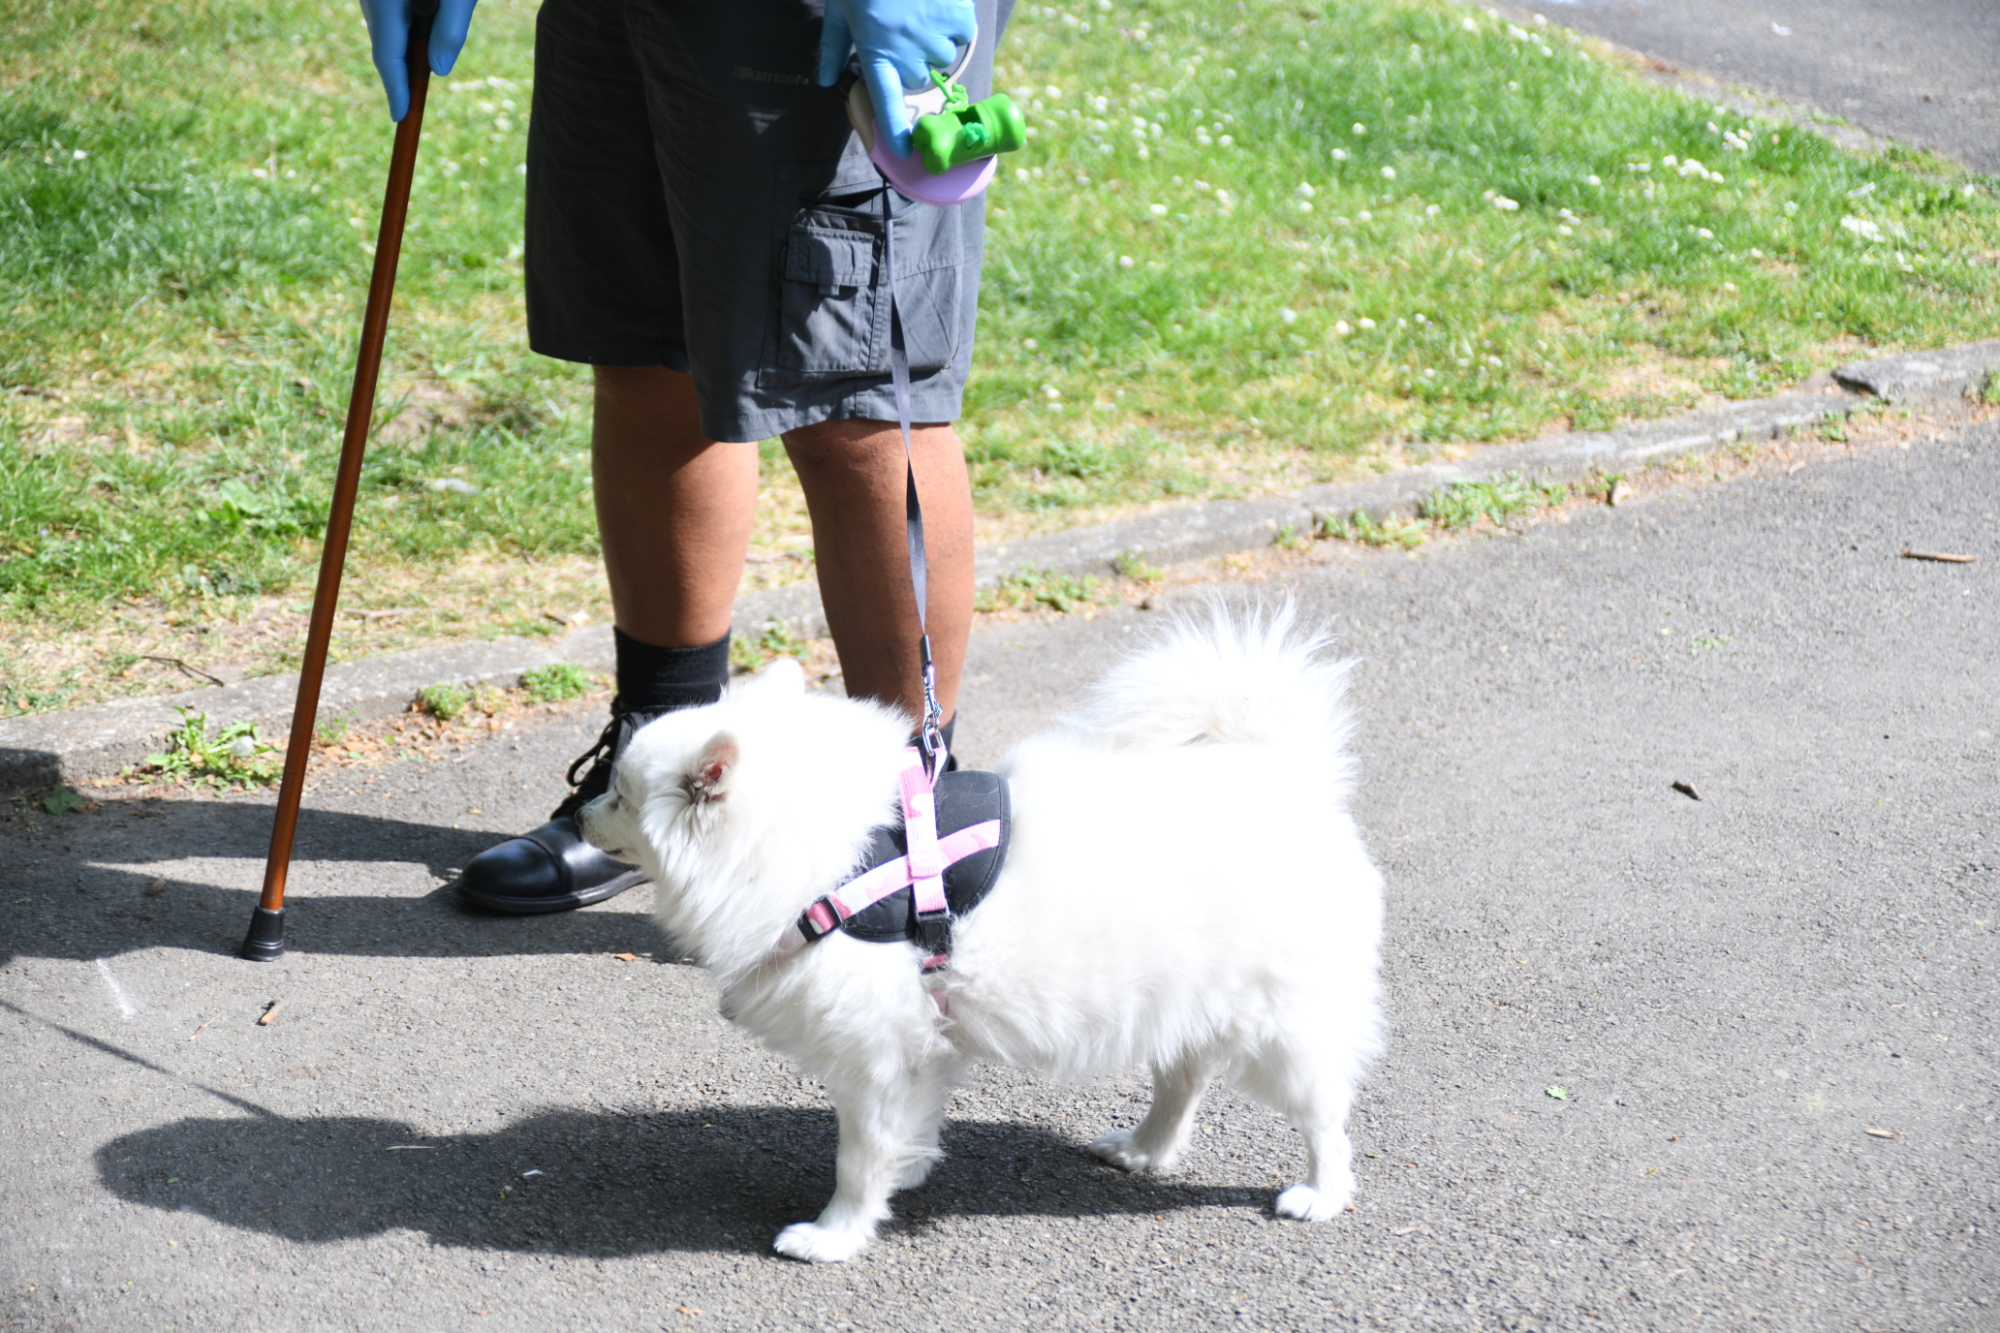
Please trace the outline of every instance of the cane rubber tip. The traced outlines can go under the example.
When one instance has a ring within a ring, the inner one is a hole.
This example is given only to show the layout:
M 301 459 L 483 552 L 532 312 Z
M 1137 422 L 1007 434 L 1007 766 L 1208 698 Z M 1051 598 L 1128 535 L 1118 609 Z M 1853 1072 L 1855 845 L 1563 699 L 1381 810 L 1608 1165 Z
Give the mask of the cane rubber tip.
M 263 962 L 274 961 L 284 954 L 283 929 L 283 908 L 273 911 L 258 907 L 255 911 L 251 925 L 239 955 L 245 960 Z

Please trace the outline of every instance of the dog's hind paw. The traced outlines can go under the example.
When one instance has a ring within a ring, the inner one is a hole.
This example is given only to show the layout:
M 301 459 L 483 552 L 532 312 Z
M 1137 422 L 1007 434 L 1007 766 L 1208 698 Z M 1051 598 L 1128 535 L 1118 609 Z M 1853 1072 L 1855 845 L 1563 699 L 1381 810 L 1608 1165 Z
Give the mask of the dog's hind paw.
M 1156 1156 L 1138 1145 L 1133 1131 L 1122 1130 L 1106 1133 L 1089 1144 L 1089 1150 L 1101 1160 L 1125 1170 L 1135 1172 L 1164 1169 L 1172 1163 L 1172 1154 L 1163 1153 Z
M 785 1227 L 774 1240 L 774 1248 L 778 1253 L 807 1262 L 818 1263 L 842 1262 L 852 1258 L 864 1248 L 869 1238 L 868 1231 L 857 1229 L 830 1229 L 813 1222 L 801 1222 Z
M 1319 1190 L 1301 1182 L 1283 1191 L 1276 1200 L 1275 1209 L 1278 1216 L 1310 1221 L 1323 1221 L 1332 1219 L 1340 1213 L 1352 1196 L 1352 1188 L 1338 1192 Z

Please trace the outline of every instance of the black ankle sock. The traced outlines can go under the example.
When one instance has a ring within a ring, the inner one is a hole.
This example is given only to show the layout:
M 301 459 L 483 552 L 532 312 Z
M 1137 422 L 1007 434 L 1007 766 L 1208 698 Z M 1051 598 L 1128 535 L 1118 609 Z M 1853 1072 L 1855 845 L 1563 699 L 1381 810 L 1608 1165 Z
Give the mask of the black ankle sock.
M 641 642 L 613 626 L 616 658 L 616 685 L 620 707 L 634 712 L 656 712 L 717 702 L 729 677 L 729 633 L 710 644 L 688 647 L 661 647 Z

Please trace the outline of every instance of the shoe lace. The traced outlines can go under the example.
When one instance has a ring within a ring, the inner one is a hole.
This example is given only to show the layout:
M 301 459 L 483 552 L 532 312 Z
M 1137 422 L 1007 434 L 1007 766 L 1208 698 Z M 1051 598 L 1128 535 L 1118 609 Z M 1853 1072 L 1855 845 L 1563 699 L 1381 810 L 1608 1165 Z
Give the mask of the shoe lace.
M 615 697 L 612 705 L 613 715 L 591 747 L 573 761 L 566 773 L 566 780 L 573 790 L 558 806 L 552 817 L 556 818 L 571 815 L 608 789 L 612 764 L 626 739 L 651 717 L 624 709 Z

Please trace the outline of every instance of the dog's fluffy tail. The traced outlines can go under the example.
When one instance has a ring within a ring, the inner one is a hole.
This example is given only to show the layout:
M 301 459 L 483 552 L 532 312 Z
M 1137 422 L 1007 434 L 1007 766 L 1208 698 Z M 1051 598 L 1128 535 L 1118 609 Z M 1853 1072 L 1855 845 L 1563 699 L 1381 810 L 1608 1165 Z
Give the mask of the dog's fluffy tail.
M 1238 743 L 1307 748 L 1340 766 L 1351 721 L 1342 701 L 1351 662 L 1328 660 L 1329 636 L 1297 628 L 1294 605 L 1288 599 L 1273 611 L 1238 612 L 1216 600 L 1204 612 L 1178 617 L 1152 646 L 1112 669 L 1072 724 L 1101 742 L 1120 748 L 1156 748 L 1209 743 Z

